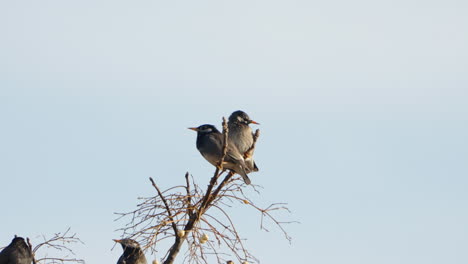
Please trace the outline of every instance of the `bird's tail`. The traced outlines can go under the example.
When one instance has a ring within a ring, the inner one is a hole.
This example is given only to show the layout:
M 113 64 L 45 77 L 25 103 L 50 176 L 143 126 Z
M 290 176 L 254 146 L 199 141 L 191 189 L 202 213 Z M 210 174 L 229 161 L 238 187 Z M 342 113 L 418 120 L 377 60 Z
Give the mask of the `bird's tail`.
M 256 163 L 254 161 L 253 164 L 253 170 L 254 172 L 258 172 L 259 170 Z
M 244 181 L 247 185 L 251 184 L 251 181 L 244 169 L 244 168 L 240 166 L 239 165 L 240 169 L 238 173 L 240 175 L 241 175 Z

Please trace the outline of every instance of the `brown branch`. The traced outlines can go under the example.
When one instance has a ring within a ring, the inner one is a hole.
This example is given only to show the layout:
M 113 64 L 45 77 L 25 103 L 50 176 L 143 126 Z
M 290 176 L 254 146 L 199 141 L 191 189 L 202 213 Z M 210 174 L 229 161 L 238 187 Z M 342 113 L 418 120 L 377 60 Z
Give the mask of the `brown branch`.
M 216 170 L 214 175 L 211 179 L 210 184 L 209 184 L 205 195 L 198 212 L 198 218 L 203 214 L 207 207 L 210 201 L 211 192 L 219 177 L 222 174 L 223 170 L 223 164 L 225 157 L 227 153 L 228 141 L 228 126 L 225 118 L 223 116 L 223 145 L 222 156 L 219 162 Z M 221 173 L 218 172 L 221 171 Z
M 198 209 L 197 213 L 192 215 L 185 226 L 184 231 L 189 233 L 193 228 L 199 221 L 200 217 L 204 214 L 207 208 L 208 204 L 210 200 L 211 192 L 219 177 L 222 173 L 223 164 L 225 157 L 227 153 L 228 139 L 228 127 L 226 119 L 223 116 L 223 154 L 221 158 L 213 176 L 211 179 L 206 192 Z M 176 241 L 171 248 L 168 256 L 164 262 L 164 264 L 172 264 L 182 245 L 185 240 L 185 238 L 176 237 Z
M 32 245 L 30 241 L 29 237 L 27 237 L 27 244 L 31 253 L 33 257 L 33 264 L 34 264 L 38 263 L 36 261 L 35 255 L 33 251 Z
M 253 143 L 250 147 L 244 154 L 244 158 L 248 158 L 252 156 L 255 148 L 256 143 L 260 134 L 260 130 L 258 129 L 257 128 L 254 134 L 253 132 Z
M 210 205 L 218 195 L 220 191 L 226 184 L 231 178 L 235 173 L 232 171 L 230 171 L 226 176 L 221 183 L 213 193 L 213 195 L 209 202 Z
M 163 202 L 166 208 L 168 215 L 171 220 L 172 227 L 174 231 L 174 234 L 178 235 L 177 234 L 177 230 L 178 232 L 177 226 L 174 222 L 174 219 L 172 215 L 171 210 L 164 196 L 161 192 L 157 185 L 156 185 L 154 181 L 151 177 L 149 178 L 151 182 L 153 187 L 157 190 L 158 194 Z
M 51 263 L 60 263 L 69 262 L 86 263 L 83 260 L 75 258 L 52 258 L 47 257 L 39 259 L 38 258 L 37 263 L 39 263 L 40 263 L 44 261 L 51 261 Z M 36 263 L 34 260 L 33 261 L 33 263 Z
M 84 259 L 72 258 L 67 257 L 69 256 L 59 257 L 44 257 L 36 260 L 36 253 L 43 247 L 55 249 L 55 250 L 68 252 L 70 254 L 75 255 L 72 249 L 65 244 L 76 243 L 84 243 L 74 234 L 69 236 L 70 227 L 65 232 L 61 233 L 61 232 L 54 234 L 54 236 L 49 239 L 42 235 L 44 242 L 37 244 L 33 249 L 28 237 L 28 246 L 32 249 L 33 259 L 33 264 L 46 262 L 45 263 L 57 263 L 73 262 L 78 263 L 84 263 Z
M 227 153 L 228 145 L 228 134 L 229 132 L 228 125 L 225 118 L 223 116 L 223 124 L 222 122 L 223 130 L 223 143 L 222 156 L 219 162 L 219 166 L 221 169 L 224 167 L 222 166 Z
M 187 202 L 187 215 L 190 217 L 193 213 L 192 203 L 191 196 L 190 183 L 189 179 L 189 175 L 188 171 L 185 175 L 186 183 Z

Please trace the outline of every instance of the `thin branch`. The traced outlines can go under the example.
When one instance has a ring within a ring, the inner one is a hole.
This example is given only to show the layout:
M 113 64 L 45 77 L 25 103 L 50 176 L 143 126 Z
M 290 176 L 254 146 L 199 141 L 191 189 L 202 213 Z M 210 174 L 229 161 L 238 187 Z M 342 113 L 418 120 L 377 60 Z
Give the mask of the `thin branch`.
M 258 129 L 257 128 L 254 134 L 253 132 L 253 143 L 250 147 L 244 154 L 244 158 L 249 158 L 253 156 L 253 152 L 255 148 L 256 143 L 260 135 L 260 130 Z
M 198 220 L 200 216 L 204 213 L 210 200 L 211 192 L 217 180 L 222 173 L 223 171 L 223 165 L 225 157 L 227 153 L 228 141 L 228 134 L 229 132 L 227 122 L 225 118 L 223 116 L 223 143 L 222 156 L 215 171 L 214 175 L 211 179 L 209 184 L 205 195 L 201 205 L 198 212 L 197 219 Z M 218 172 L 221 171 L 221 173 Z
M 187 202 L 187 214 L 189 217 L 193 214 L 192 201 L 190 185 L 189 177 L 189 173 L 188 172 L 185 174 L 186 184 Z
M 218 187 L 213 193 L 212 198 L 209 202 L 211 204 L 213 201 L 218 195 L 220 191 L 226 184 L 231 178 L 235 173 L 232 171 L 230 171 L 226 176 Z
M 151 177 L 149 178 L 151 182 L 153 187 L 157 190 L 158 194 L 163 202 L 166 208 L 168 215 L 171 220 L 172 227 L 174 231 L 175 234 L 177 234 L 178 228 L 177 230 L 177 225 L 175 224 L 174 219 L 172 215 L 171 210 L 164 196 L 161 192 L 157 185 L 156 185 L 154 181 Z
M 65 232 L 61 232 L 54 234 L 54 236 L 47 240 L 45 236 L 42 236 L 44 242 L 38 244 L 33 248 L 28 237 L 28 246 L 32 249 L 33 257 L 33 263 L 44 263 L 42 264 L 51 263 L 49 264 L 70 262 L 75 263 L 84 263 L 83 259 L 74 258 L 70 258 L 67 254 L 75 255 L 74 251 L 67 245 L 73 243 L 79 243 L 84 244 L 75 234 L 69 235 L 70 227 Z M 58 251 L 65 252 L 66 255 L 63 257 L 50 257 L 46 256 L 42 258 L 36 260 L 36 255 L 43 247 L 48 248 L 54 249 Z
M 35 255 L 33 251 L 32 245 L 28 236 L 26 239 L 27 240 L 27 244 L 29 248 L 29 249 L 31 252 L 33 256 L 33 264 L 36 264 L 37 263 L 35 257 Z

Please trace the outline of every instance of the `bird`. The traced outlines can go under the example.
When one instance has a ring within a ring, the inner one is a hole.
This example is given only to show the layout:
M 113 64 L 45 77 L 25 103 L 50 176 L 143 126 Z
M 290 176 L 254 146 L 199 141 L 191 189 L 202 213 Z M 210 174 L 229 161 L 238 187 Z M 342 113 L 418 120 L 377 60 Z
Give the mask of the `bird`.
M 204 158 L 215 167 L 217 167 L 222 156 L 224 137 L 222 133 L 214 126 L 209 124 L 205 124 L 197 127 L 190 127 L 191 130 L 197 131 L 196 147 Z M 229 169 L 242 176 L 243 179 L 246 184 L 251 184 L 251 181 L 247 174 L 246 169 L 247 169 L 242 155 L 234 144 L 228 140 L 227 152 L 222 165 L 224 169 Z
M 132 239 L 131 239 L 125 238 L 127 239 L 114 239 L 115 242 L 120 243 L 124 251 L 117 263 L 118 264 L 147 264 L 147 261 L 143 252 L 140 247 L 139 243 Z
M 27 243 L 25 242 L 24 238 L 15 236 L 10 244 L 6 247 L 0 252 L 0 264 L 31 264 L 33 261 L 33 254 L 31 249 Z
M 259 123 L 250 119 L 250 117 L 244 112 L 240 110 L 236 110 L 230 115 L 228 119 L 228 132 L 229 139 L 233 142 L 244 157 L 246 165 L 250 172 L 256 172 L 259 170 L 253 158 L 254 149 L 250 149 L 254 143 L 254 139 L 252 130 L 248 124 L 255 124 L 259 125 Z

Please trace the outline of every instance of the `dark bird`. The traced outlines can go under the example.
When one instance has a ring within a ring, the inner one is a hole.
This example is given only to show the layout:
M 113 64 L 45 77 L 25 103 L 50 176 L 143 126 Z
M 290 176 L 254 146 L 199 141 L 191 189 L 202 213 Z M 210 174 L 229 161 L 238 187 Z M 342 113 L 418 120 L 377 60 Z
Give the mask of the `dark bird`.
M 215 126 L 207 124 L 196 127 L 188 128 L 197 132 L 197 136 L 196 145 L 201 154 L 208 162 L 217 167 L 222 156 L 223 142 L 223 134 L 218 131 Z M 246 166 L 243 157 L 237 148 L 232 142 L 228 141 L 227 152 L 223 164 L 223 168 L 229 169 L 242 176 L 246 184 L 250 184 L 251 182 L 246 172 Z
M 0 264 L 31 264 L 33 261 L 33 254 L 31 249 L 22 237 L 16 237 L 16 236 L 9 245 L 0 252 Z
M 124 251 L 117 263 L 118 264 L 147 264 L 147 261 L 143 252 L 140 247 L 139 243 L 132 239 L 114 239 L 115 242 L 120 243 Z
M 254 172 L 258 171 L 258 167 L 254 161 L 253 156 L 254 149 L 250 149 L 254 143 L 254 139 L 252 130 L 249 125 L 252 124 L 260 124 L 255 121 L 251 120 L 249 116 L 245 112 L 238 110 L 231 114 L 228 120 L 228 126 L 229 132 L 228 134 L 230 141 L 234 143 L 242 155 L 244 155 L 245 163 L 250 172 Z

